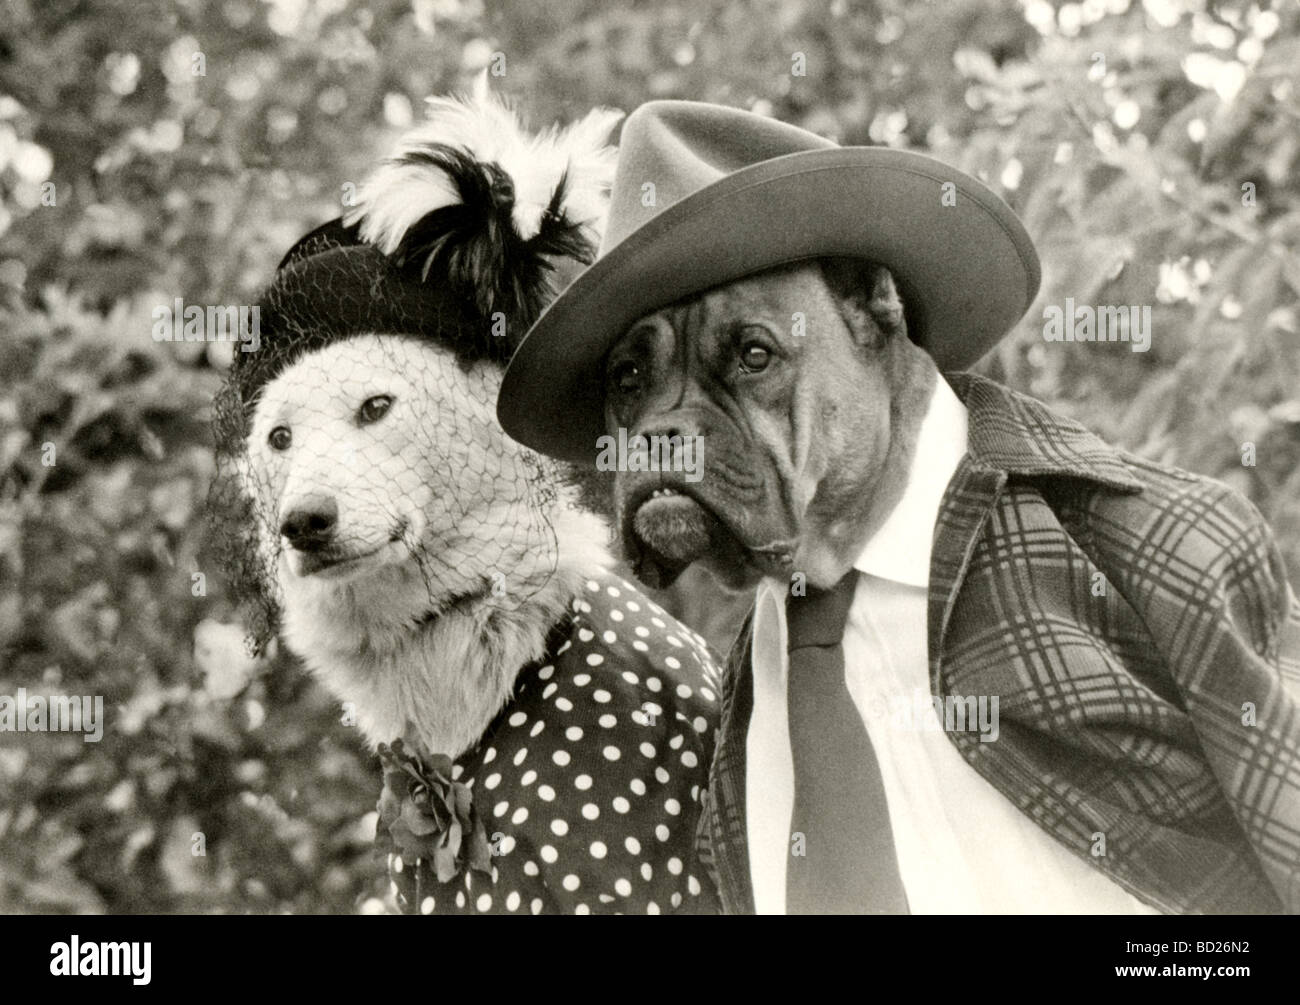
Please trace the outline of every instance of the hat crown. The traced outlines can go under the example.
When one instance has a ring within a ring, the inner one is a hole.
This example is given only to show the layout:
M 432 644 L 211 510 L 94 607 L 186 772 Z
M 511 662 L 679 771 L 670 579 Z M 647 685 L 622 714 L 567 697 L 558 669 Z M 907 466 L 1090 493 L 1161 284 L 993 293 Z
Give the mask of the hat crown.
M 620 155 L 611 196 L 611 209 L 600 249 L 602 255 L 672 205 L 731 174 L 762 162 L 796 152 L 836 147 L 833 142 L 801 128 L 744 110 L 699 102 L 666 100 L 642 104 L 626 121 L 620 140 Z

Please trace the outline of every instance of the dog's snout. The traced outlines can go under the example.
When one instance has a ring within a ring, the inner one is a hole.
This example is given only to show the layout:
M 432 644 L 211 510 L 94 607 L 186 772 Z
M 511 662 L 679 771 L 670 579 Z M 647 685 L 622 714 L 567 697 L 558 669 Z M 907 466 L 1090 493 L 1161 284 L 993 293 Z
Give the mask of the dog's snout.
M 283 537 L 297 550 L 309 551 L 321 548 L 332 538 L 338 522 L 338 507 L 334 499 L 329 497 L 314 497 L 295 505 L 282 519 L 280 530 Z

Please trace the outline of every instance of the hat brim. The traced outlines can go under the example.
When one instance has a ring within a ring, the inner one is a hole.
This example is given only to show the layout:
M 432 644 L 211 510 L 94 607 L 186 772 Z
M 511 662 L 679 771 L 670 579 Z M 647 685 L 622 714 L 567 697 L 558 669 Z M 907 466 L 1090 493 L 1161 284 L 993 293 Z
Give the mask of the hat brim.
M 511 438 L 552 457 L 590 465 L 603 433 L 603 361 L 612 344 L 639 318 L 683 298 L 772 267 L 817 257 L 846 256 L 871 260 L 891 268 L 906 306 L 909 334 L 932 355 L 941 370 L 962 370 L 973 364 L 1016 324 L 1035 298 L 1041 269 L 1032 241 L 1011 209 L 985 186 L 964 173 L 926 156 L 887 148 L 849 147 L 791 153 L 735 172 L 671 205 L 607 252 L 573 282 L 541 315 L 510 360 L 498 401 L 498 419 Z

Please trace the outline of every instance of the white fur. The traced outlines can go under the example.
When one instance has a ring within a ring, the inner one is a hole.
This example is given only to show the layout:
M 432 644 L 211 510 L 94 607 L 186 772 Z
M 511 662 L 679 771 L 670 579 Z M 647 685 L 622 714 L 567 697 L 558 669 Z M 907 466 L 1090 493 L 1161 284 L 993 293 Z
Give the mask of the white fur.
M 500 368 L 484 361 L 465 371 L 448 350 L 411 337 L 363 335 L 309 353 L 267 384 L 256 406 L 249 438 L 248 486 L 268 511 L 262 544 L 277 570 L 283 614 L 283 640 L 342 701 L 350 704 L 371 744 L 403 738 L 427 753 L 459 754 L 473 745 L 508 699 L 519 670 L 544 654 L 547 633 L 560 620 L 592 570 L 610 566 L 607 528 L 598 517 L 573 508 L 567 492 L 556 491 L 543 514 L 554 528 L 557 556 L 547 535 L 520 533 L 522 518 L 536 514 L 528 478 L 532 454 L 503 434 L 492 410 L 501 378 Z M 342 552 L 361 556 L 341 573 L 327 570 L 303 576 L 300 557 L 277 536 L 280 519 L 297 504 L 328 495 L 340 510 L 337 538 Z M 377 394 L 394 398 L 388 414 L 373 424 L 357 423 L 357 409 Z M 505 575 L 506 597 L 494 597 L 483 553 Z M 292 444 L 282 452 L 270 448 L 268 434 L 279 425 L 291 431 Z
M 344 217 L 348 226 L 360 222 L 362 238 L 389 255 L 396 250 L 407 231 L 428 213 L 460 201 L 454 186 L 445 174 L 425 166 L 398 163 L 398 157 L 439 144 L 462 148 L 479 161 L 497 164 L 512 180 L 516 194 L 511 218 L 520 237 L 528 241 L 538 233 L 544 214 L 562 177 L 567 177 L 563 215 L 584 229 L 595 248 L 601 237 L 616 160 L 616 150 L 607 140 L 623 113 L 598 107 L 578 122 L 562 129 L 556 125 L 533 136 L 522 128 L 517 112 L 489 92 L 484 75 L 471 97 L 429 97 L 426 121 L 401 137 L 391 158 L 360 186 L 355 207 Z

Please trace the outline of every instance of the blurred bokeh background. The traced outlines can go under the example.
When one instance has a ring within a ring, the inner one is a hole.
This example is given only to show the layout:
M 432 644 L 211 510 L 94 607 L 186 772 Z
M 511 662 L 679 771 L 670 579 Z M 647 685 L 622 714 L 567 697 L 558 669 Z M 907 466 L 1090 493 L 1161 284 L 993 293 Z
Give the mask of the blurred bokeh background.
M 0 912 L 375 911 L 387 882 L 370 849 L 376 766 L 335 706 L 284 653 L 251 661 L 219 575 L 199 557 L 211 460 L 207 408 L 231 346 L 153 342 L 152 309 L 173 303 L 247 304 L 297 235 L 340 212 L 342 196 L 432 94 L 465 88 L 488 65 L 490 86 L 514 97 L 535 126 L 579 115 L 598 103 L 628 110 L 653 96 L 714 100 L 778 116 L 839 140 L 926 150 L 984 178 L 1025 218 L 1046 270 L 1040 303 L 982 369 L 1145 455 L 1224 479 L 1251 497 L 1270 520 L 1300 583 L 1300 4 L 1251 0 L 933 0 L 720 0 L 713 2 L 426 0 L 6 0 L 0 8 L 0 693 L 104 695 L 109 727 L 98 745 L 72 734 L 0 734 Z M 1045 344 L 1042 305 L 1076 303 L 1153 306 L 1153 346 Z M 725 645 L 725 623 L 701 624 Z

